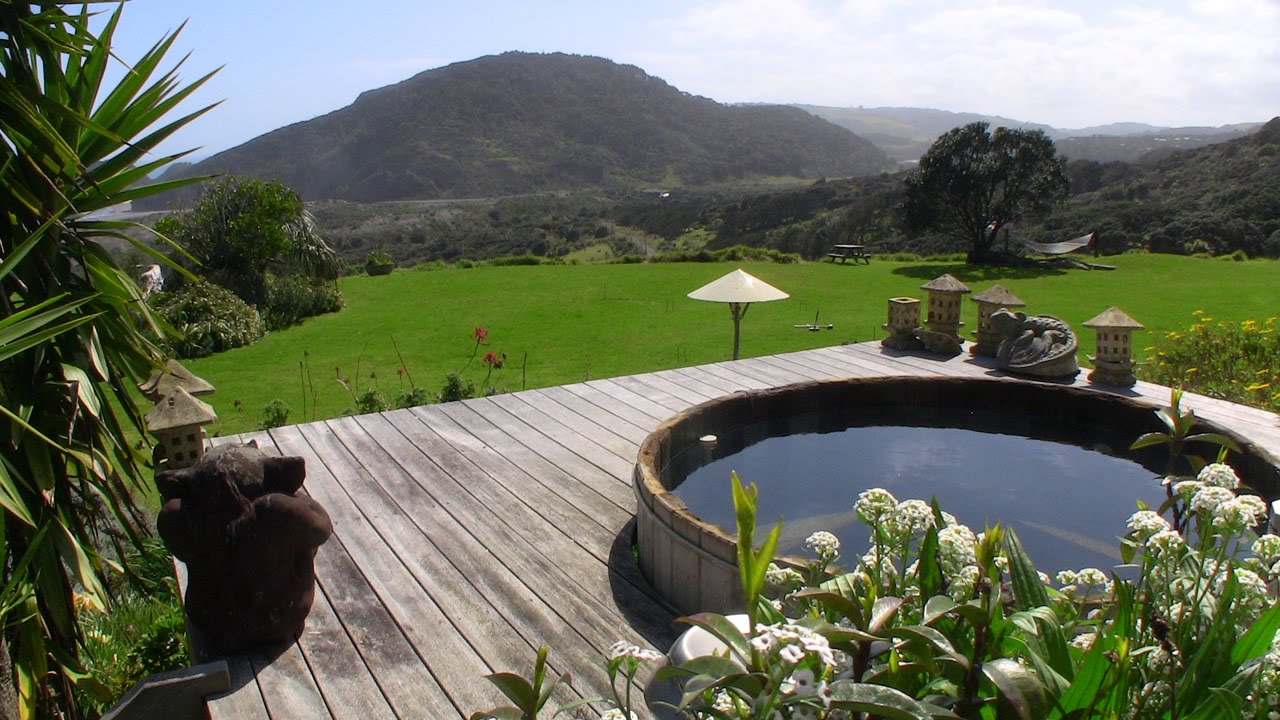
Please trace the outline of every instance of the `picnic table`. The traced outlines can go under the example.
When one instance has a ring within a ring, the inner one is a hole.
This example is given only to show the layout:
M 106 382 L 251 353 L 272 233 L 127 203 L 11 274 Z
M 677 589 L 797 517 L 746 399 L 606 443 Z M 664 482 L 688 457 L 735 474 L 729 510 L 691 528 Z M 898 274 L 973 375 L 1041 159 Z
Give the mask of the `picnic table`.
M 836 244 L 832 246 L 832 251 L 826 254 L 833 264 L 837 258 L 843 264 L 849 259 L 853 259 L 856 264 L 859 260 L 869 265 L 870 259 L 870 255 L 867 251 L 865 245 L 855 244 Z

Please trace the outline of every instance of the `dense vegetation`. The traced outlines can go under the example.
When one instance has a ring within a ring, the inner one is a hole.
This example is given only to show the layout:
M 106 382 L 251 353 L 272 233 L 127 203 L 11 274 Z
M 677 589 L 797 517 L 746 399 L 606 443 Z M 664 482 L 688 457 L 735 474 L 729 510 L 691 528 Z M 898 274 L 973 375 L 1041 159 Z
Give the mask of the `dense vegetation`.
M 94 218 L 97 212 L 159 189 L 138 184 L 175 158 L 152 156 L 153 150 L 200 112 L 185 116 L 173 111 L 203 80 L 186 87 L 160 67 L 175 35 L 165 37 L 124 73 L 117 73 L 111 43 L 123 9 L 104 15 L 91 27 L 88 7 L 6 2 L 0 15 L 0 201 L 6 220 L 1 224 L 0 313 L 0 527 L 3 533 L 0 593 L 0 715 L 7 717 L 78 717 L 77 696 L 109 700 L 109 687 L 85 669 L 85 616 L 93 608 L 111 610 L 113 579 L 147 530 L 134 496 L 145 491 L 146 456 L 135 443 L 146 431 L 132 388 L 160 365 L 162 356 L 145 331 L 163 332 L 131 276 L 107 253 L 102 241 L 133 242 L 122 232 L 127 223 Z
M 590 57 L 512 52 L 430 70 L 397 84 L 363 93 L 352 105 L 318 118 L 282 128 L 184 169 L 181 173 L 222 173 L 283 181 L 308 200 L 341 199 L 365 202 L 408 199 L 461 198 L 600 187 L 672 186 L 776 177 L 854 176 L 880 172 L 889 162 L 873 144 L 798 109 L 778 106 L 733 107 L 684 93 L 637 68 Z M 171 198 L 149 208 L 165 208 Z
M 530 253 L 550 258 L 596 260 L 746 244 L 820 259 L 835 242 L 871 244 L 877 253 L 950 253 L 967 251 L 967 244 L 939 232 L 910 233 L 903 228 L 904 174 L 780 185 L 727 185 L 660 192 L 583 192 L 455 202 L 407 202 L 376 205 L 338 202 L 312 204 L 319 228 L 349 263 L 360 263 L 372 248 L 383 248 L 402 266 L 437 260 L 477 260 Z M 1257 133 L 1219 145 L 1175 153 L 1152 166 L 1074 161 L 1067 164 L 1071 195 L 1050 214 L 1021 218 L 1011 232 L 1010 248 L 1017 251 L 1019 237 L 1041 242 L 1065 240 L 1097 230 L 1102 254 L 1142 251 L 1258 257 L 1280 257 L 1280 163 L 1273 162 L 1280 149 L 1280 120 L 1273 120 Z

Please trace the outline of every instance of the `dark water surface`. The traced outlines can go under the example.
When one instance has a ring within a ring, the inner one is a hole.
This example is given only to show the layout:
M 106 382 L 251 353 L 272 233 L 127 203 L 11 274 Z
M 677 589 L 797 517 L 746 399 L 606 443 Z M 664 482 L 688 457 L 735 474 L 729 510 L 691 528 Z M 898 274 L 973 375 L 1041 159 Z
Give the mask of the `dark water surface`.
M 1155 509 L 1165 498 L 1157 474 L 1133 461 L 1108 454 L 1110 447 L 1098 445 L 1091 449 L 1073 444 L 976 429 L 885 425 L 764 438 L 732 452 L 744 442 L 725 437 L 713 447 L 693 448 L 676 460 L 677 472 L 698 464 L 674 490 L 696 516 L 733 532 L 734 522 L 729 477 L 736 470 L 744 483 L 755 482 L 760 486 L 760 525 L 784 519 L 782 553 L 803 555 L 803 539 L 816 530 L 828 530 L 840 537 L 846 568 L 868 547 L 868 529 L 857 520 L 852 508 L 860 492 L 873 487 L 884 487 L 900 500 L 938 498 L 942 508 L 979 533 L 985 524 L 1001 523 L 1015 529 L 1037 567 L 1052 574 L 1058 569 L 1094 566 L 1106 569 L 1119 562 L 1117 538 L 1126 532 L 1125 524 L 1140 499 Z

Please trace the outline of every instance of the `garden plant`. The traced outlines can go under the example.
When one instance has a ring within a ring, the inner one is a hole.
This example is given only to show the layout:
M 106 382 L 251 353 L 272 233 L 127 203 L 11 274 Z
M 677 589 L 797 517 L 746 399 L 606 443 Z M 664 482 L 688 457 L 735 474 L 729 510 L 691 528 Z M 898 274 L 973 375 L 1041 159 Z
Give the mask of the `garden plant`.
M 184 86 L 173 71 L 159 71 L 177 33 L 166 35 L 111 86 L 112 40 L 123 10 L 92 20 L 89 4 L 67 13 L 59 4 L 5 3 L 0 16 L 0 202 L 8 220 L 0 226 L 0 305 L 0 509 L 3 555 L 0 613 L 4 626 L 0 652 L 0 713 L 7 717 L 78 717 L 77 693 L 105 700 L 110 691 L 84 667 L 81 607 L 112 608 L 109 579 L 127 563 L 126 547 L 139 545 L 145 527 L 134 500 L 143 487 L 145 457 L 135 443 L 145 430 L 132 388 L 161 365 L 161 353 L 151 339 L 165 333 L 130 272 L 118 266 L 104 247 L 105 241 L 126 242 L 165 265 L 164 255 L 125 232 L 143 229 L 125 221 L 95 217 L 95 212 L 189 182 L 144 183 L 177 157 L 149 155 L 162 142 L 201 113 L 171 115 L 205 78 Z

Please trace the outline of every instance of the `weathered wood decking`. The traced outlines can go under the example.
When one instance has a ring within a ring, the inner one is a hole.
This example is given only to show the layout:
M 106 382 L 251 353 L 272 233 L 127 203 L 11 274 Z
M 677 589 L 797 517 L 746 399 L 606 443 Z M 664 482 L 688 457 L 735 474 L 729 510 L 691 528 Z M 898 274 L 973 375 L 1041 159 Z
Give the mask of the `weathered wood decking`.
M 330 513 L 336 532 L 317 554 L 318 593 L 302 639 L 275 652 L 231 659 L 232 692 L 208 702 L 211 718 L 354 718 L 460 718 L 502 701 L 483 675 L 497 671 L 528 671 L 538 646 L 550 645 L 552 670 L 573 673 L 575 687 L 560 694 L 558 702 L 609 693 L 600 661 L 618 639 L 665 650 L 680 630 L 671 612 L 650 594 L 631 553 L 632 469 L 639 444 L 657 424 L 692 405 L 732 392 L 827 378 L 899 375 L 1000 375 L 965 355 L 945 361 L 882 350 L 877 343 L 863 343 L 601 380 L 466 401 L 286 427 L 252 435 L 265 450 L 306 458 L 306 488 Z M 1190 394 L 1184 402 L 1200 415 L 1236 430 L 1280 458 L 1280 419 L 1275 415 Z M 1131 393 L 1159 405 L 1168 403 L 1169 389 L 1141 382 Z

